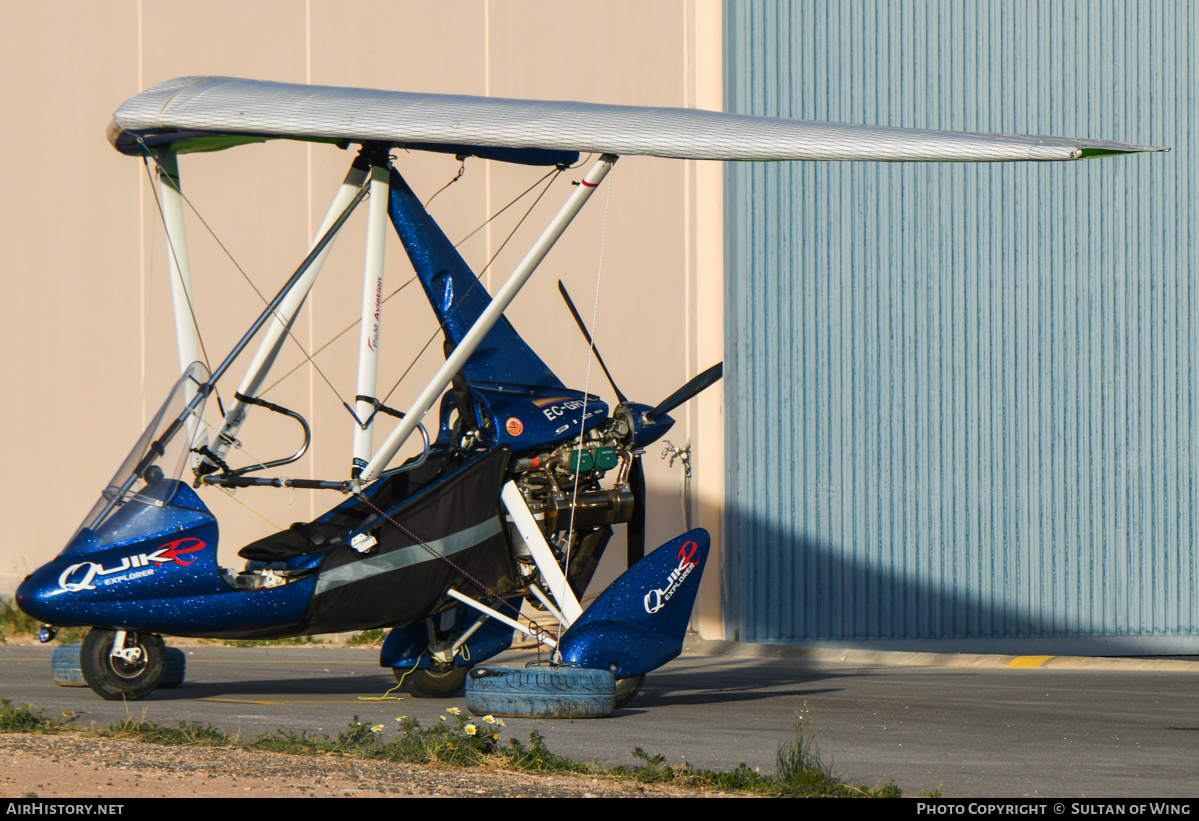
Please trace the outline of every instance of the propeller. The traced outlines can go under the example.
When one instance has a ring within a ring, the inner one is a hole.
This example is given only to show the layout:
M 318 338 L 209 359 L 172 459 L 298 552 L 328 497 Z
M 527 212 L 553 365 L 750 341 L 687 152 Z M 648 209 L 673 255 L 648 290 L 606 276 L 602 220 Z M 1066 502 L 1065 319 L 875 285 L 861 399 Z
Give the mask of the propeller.
M 634 501 L 633 509 L 630 520 L 627 525 L 627 566 L 629 567 L 644 558 L 645 550 L 646 487 L 644 470 L 641 456 L 634 454 L 628 478 Z
M 646 490 L 644 470 L 641 455 L 634 453 L 628 479 L 634 502 L 631 518 L 627 524 L 627 566 L 631 566 L 645 556 L 645 502 Z M 627 404 L 627 398 L 616 384 L 562 281 L 558 280 L 558 288 L 570 312 L 606 376 L 620 403 Z
M 628 483 L 634 499 L 633 510 L 627 526 L 627 565 L 630 567 L 645 556 L 646 481 L 641 454 L 634 452 L 628 476 Z M 690 380 L 641 417 L 646 425 L 650 425 L 722 378 L 723 372 L 723 363 L 718 363 Z M 563 283 L 559 279 L 558 288 L 570 312 L 601 367 L 621 404 L 628 406 L 628 399 L 617 386 Z
M 580 315 L 561 280 L 558 280 L 558 286 L 559 290 L 578 327 L 584 336 L 620 402 L 627 403 L 627 398 L 619 389 L 601 357 L 595 344 Z
M 720 362 L 694 377 L 643 416 L 646 422 L 651 423 L 687 401 L 721 379 L 723 375 L 723 363 Z

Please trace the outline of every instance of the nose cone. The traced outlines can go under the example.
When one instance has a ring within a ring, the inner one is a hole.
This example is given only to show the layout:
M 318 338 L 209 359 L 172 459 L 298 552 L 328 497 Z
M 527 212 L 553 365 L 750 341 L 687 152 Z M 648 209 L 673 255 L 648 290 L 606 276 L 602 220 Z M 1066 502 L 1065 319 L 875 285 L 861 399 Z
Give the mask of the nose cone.
M 49 566 L 45 566 L 25 578 L 16 590 L 15 599 L 19 608 L 29 616 L 43 623 L 66 626 L 70 620 L 62 605 L 66 604 L 62 597 L 67 591 L 62 589 Z
M 18 587 L 15 594 L 15 601 L 19 609 L 31 617 L 43 622 L 47 621 L 40 614 L 41 611 L 34 602 L 33 606 L 38 612 L 31 612 L 28 606 L 35 601 L 34 589 L 36 589 L 32 583 L 33 575 L 26 577 Z

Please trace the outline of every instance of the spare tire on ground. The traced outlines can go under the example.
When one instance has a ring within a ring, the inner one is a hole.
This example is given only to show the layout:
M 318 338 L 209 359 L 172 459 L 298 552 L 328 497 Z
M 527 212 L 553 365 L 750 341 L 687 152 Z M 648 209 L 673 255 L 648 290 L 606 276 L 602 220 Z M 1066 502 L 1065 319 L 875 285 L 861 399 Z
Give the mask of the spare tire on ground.
M 493 715 L 505 717 L 544 718 L 597 718 L 609 715 L 614 710 L 615 678 L 610 671 L 573 667 L 529 667 L 505 665 L 479 665 L 472 669 L 466 678 L 466 701 L 469 710 L 476 715 Z

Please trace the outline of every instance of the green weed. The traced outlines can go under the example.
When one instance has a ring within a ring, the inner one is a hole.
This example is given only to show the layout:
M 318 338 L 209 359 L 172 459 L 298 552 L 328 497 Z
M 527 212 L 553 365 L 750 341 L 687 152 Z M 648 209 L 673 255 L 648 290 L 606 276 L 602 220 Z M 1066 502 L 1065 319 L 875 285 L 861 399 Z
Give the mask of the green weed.
M 5 598 L 0 598 L 0 641 L 10 636 L 36 634 L 42 623 L 33 619 L 18 608 L 12 600 Z
M 765 775 L 743 763 L 734 769 L 721 771 L 694 768 L 687 762 L 677 766 L 666 765 L 664 756 L 647 754 L 641 747 L 632 750 L 632 757 L 643 762 L 638 766 L 621 766 L 610 769 L 608 773 L 641 782 L 702 789 L 793 797 L 901 797 L 901 791 L 893 783 L 881 788 L 856 787 L 841 782 L 820 756 L 811 731 L 806 706 L 795 717 L 795 739 L 781 744 L 776 752 L 776 772 L 774 776 Z
M 776 753 L 776 777 L 781 795 L 794 796 L 873 797 L 901 797 L 902 793 L 892 782 L 885 787 L 861 788 L 842 783 L 820 756 L 815 740 L 815 733 L 810 730 L 810 720 L 805 702 L 804 709 L 796 714 L 794 725 L 795 740 L 781 744 Z
M 17 707 L 13 707 L 11 701 L 5 698 L 0 700 L 0 732 L 11 733 L 23 733 L 42 734 L 57 731 L 57 725 L 53 720 L 46 717 L 42 709 L 35 709 L 32 704 Z
M 325 644 L 322 640 L 309 636 L 296 636 L 273 639 L 232 639 L 222 640 L 221 645 L 229 647 L 239 647 L 243 648 L 250 647 L 275 646 L 304 646 Z
M 169 746 L 227 746 L 231 743 L 229 738 L 221 731 L 208 725 L 188 724 L 181 722 L 174 728 L 165 727 L 151 722 L 128 720 L 97 732 L 101 737 L 126 738 L 137 738 L 145 742 Z
M 19 609 L 11 599 L 0 598 L 0 644 L 5 644 L 9 638 L 36 636 L 41 626 L 40 622 L 32 618 Z M 80 628 L 67 628 L 59 631 L 55 640 L 60 644 L 80 643 L 87 630 Z
M 508 764 L 518 769 L 545 773 L 550 772 L 564 773 L 569 772 L 587 772 L 591 769 L 568 758 L 556 755 L 548 749 L 541 734 L 535 731 L 529 734 L 530 744 L 528 748 L 515 739 L 511 739 L 502 753 Z
M 334 741 L 326 737 L 312 739 L 305 734 L 277 731 L 275 735 L 263 736 L 245 745 L 255 749 L 294 754 L 326 754 L 345 755 L 369 759 L 421 764 L 438 763 L 454 766 L 476 766 L 498 753 L 501 721 L 490 717 L 483 719 L 471 719 L 455 709 L 451 713 L 451 721 L 444 718 L 432 727 L 423 728 L 417 720 L 404 716 L 397 717 L 397 734 L 389 741 L 383 741 L 384 725 L 368 725 L 355 716 L 344 731 Z
M 874 797 L 901 797 L 901 791 L 893 783 L 881 788 L 856 787 L 840 782 L 820 757 L 806 715 L 795 717 L 795 739 L 780 745 L 776 755 L 777 773 L 772 777 L 742 764 L 730 771 L 697 769 L 686 763 L 675 766 L 666 764 L 665 757 L 636 748 L 632 754 L 640 765 L 605 768 L 595 764 L 582 764 L 551 752 L 539 732 L 530 733 L 528 747 L 515 739 L 500 743 L 504 722 L 491 716 L 473 718 L 452 707 L 435 725 L 426 728 L 407 716 L 398 716 L 395 735 L 385 741 L 384 724 L 369 725 L 355 716 L 336 739 L 280 731 L 246 742 L 230 738 L 214 727 L 180 722 L 175 729 L 132 719 L 90 733 L 103 737 L 134 738 L 154 744 L 235 747 L 303 755 L 333 755 L 416 764 L 438 764 L 462 767 L 489 765 L 542 773 L 573 773 L 632 779 L 642 783 L 777 796 Z M 52 719 L 31 705 L 16 707 L 7 699 L 0 699 L 0 733 L 53 733 L 75 730 L 68 726 L 75 714 L 64 713 L 63 719 Z
M 325 737 L 318 739 L 309 739 L 305 731 L 297 736 L 294 732 L 278 729 L 275 735 L 264 735 L 246 744 L 246 748 L 272 752 L 276 752 L 296 755 L 303 754 L 313 754 L 337 752 L 336 744 Z
M 388 632 L 382 629 L 373 629 L 359 632 L 352 635 L 345 642 L 346 646 L 365 647 L 371 647 L 380 645 L 384 640 Z

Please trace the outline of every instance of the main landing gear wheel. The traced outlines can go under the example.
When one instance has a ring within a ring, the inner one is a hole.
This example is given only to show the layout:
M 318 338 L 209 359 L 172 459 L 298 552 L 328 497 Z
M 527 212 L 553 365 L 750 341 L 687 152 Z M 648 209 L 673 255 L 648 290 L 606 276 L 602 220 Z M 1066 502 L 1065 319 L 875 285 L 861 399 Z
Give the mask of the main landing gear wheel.
M 643 684 L 645 678 L 644 674 L 640 675 L 616 679 L 615 685 L 614 702 L 614 709 L 619 709 L 631 701 L 639 692 Z
M 85 638 L 80 651 L 80 665 L 83 677 L 92 690 L 106 700 L 139 700 L 150 694 L 162 681 L 166 668 L 166 647 L 161 637 L 154 634 L 128 632 L 125 637 L 123 657 L 114 657 L 112 653 L 115 636 L 115 631 L 97 628 L 92 630 Z
M 396 668 L 392 671 L 405 692 L 417 698 L 449 698 L 461 694 L 470 666 L 453 666 L 443 670 L 419 668 L 411 670 Z

